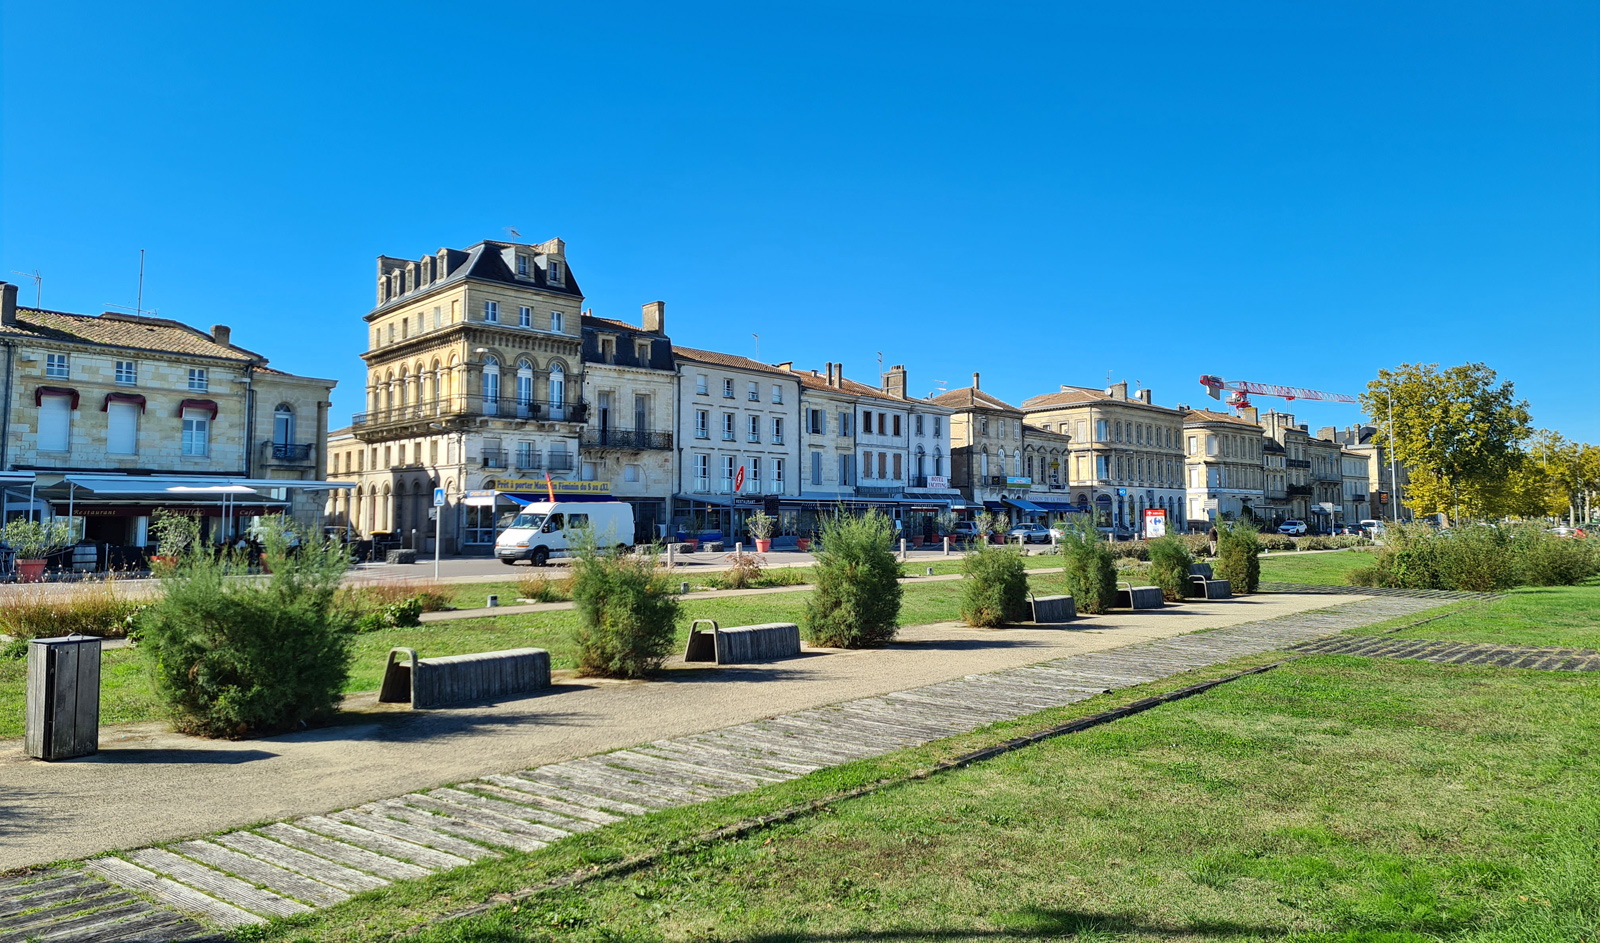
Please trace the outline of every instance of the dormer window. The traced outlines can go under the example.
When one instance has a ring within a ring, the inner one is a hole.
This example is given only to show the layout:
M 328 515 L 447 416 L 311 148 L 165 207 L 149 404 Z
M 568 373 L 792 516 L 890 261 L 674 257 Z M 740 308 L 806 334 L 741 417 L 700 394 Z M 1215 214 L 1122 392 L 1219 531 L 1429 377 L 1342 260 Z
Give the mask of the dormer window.
M 529 259 L 526 255 L 519 255 L 516 258 L 517 275 L 525 277 L 529 275 L 530 268 Z
M 613 338 L 606 337 L 600 339 L 599 346 L 601 360 L 606 363 L 613 363 L 615 358 L 615 342 Z
M 560 261 L 552 260 L 548 263 L 548 278 L 550 283 L 559 285 L 563 283 L 563 277 L 562 264 Z

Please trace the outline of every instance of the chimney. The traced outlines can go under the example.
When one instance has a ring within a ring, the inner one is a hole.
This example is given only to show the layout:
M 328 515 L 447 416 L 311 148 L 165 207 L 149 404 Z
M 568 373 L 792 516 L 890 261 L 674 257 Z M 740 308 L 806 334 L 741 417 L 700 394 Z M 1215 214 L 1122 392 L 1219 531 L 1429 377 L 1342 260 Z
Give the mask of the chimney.
M 972 387 L 975 390 L 980 389 L 980 373 L 975 371 L 973 374 Z
M 904 365 L 895 365 L 884 375 L 883 392 L 891 396 L 901 399 L 906 399 L 907 377 L 907 371 Z
M 1137 390 L 1137 396 L 1139 400 L 1147 404 L 1152 404 L 1152 390 L 1148 388 Z
M 1332 426 L 1320 427 L 1317 433 L 1317 438 L 1332 442 L 1338 442 L 1338 431 L 1336 427 Z
M 842 389 L 844 379 L 842 362 L 838 362 L 834 364 L 834 386 Z
M 834 387 L 834 363 L 830 361 L 826 363 L 826 382 L 828 387 Z
M 647 332 L 659 334 L 664 334 L 664 301 L 656 301 L 642 305 L 642 329 Z
M 0 282 L 0 326 L 11 327 L 16 326 L 16 303 L 18 286 L 12 283 Z
M 223 346 L 229 346 L 231 342 L 231 329 L 225 325 L 214 325 L 211 330 L 211 336 L 216 343 Z
M 1106 395 L 1111 398 L 1121 400 L 1127 400 L 1128 396 L 1127 381 L 1123 380 L 1111 385 L 1106 390 Z
M 1240 417 L 1255 425 L 1259 425 L 1258 412 L 1257 407 L 1243 407 L 1240 412 Z

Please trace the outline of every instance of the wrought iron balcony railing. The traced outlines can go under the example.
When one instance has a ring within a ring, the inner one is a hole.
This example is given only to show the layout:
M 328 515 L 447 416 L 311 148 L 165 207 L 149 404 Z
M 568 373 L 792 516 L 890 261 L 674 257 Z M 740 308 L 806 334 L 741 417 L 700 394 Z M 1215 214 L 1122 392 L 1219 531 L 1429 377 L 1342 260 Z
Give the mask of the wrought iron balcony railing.
M 581 440 L 582 447 L 588 449 L 654 450 L 671 450 L 673 446 L 673 433 L 639 429 L 611 428 L 589 428 L 583 434 Z
M 265 456 L 276 462 L 293 463 L 304 463 L 309 462 L 313 459 L 314 445 L 309 444 L 262 442 L 262 451 Z
M 351 420 L 356 433 L 439 420 L 462 418 L 494 418 L 529 421 L 582 423 L 587 421 L 588 404 L 581 400 L 558 402 L 539 400 L 519 400 L 513 397 L 486 397 L 479 395 L 463 395 L 436 399 L 402 405 L 394 405 L 356 414 Z

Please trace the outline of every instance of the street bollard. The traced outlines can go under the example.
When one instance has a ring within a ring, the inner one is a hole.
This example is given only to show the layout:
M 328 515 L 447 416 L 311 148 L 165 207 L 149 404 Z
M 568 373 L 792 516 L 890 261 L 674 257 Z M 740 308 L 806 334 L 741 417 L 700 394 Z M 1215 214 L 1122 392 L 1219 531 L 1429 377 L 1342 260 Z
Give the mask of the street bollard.
M 486 607 L 491 608 L 499 607 L 499 598 L 497 594 L 491 594 L 487 596 L 486 603 Z
M 736 542 L 735 547 L 735 555 L 743 555 L 743 545 L 742 541 L 740 542 Z
M 900 556 L 901 562 L 905 562 L 907 558 L 907 542 L 904 538 L 900 538 Z
M 686 580 L 680 583 L 680 587 L 679 591 L 680 595 L 689 594 L 689 584 Z
M 667 568 L 670 572 L 674 566 L 674 543 L 668 543 L 667 548 Z
M 926 568 L 926 575 L 930 577 L 934 575 L 934 569 L 931 565 Z
M 943 536 L 943 555 L 947 557 L 950 555 L 951 539 L 949 536 Z

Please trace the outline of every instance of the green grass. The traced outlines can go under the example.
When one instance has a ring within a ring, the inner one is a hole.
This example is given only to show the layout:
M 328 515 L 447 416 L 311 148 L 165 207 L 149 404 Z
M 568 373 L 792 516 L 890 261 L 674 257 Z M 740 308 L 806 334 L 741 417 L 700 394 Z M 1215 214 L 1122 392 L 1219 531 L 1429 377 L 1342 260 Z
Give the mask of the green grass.
M 128 649 L 104 651 L 102 658 L 102 689 L 100 709 L 101 724 L 125 723 L 157 719 L 166 716 L 163 707 L 155 695 L 147 669 L 137 653 Z M 27 659 L 23 658 L 0 658 L 0 740 L 23 737 Z
M 1272 555 L 1261 557 L 1261 581 L 1266 582 L 1283 582 L 1316 585 L 1347 585 L 1345 575 L 1354 569 L 1371 564 L 1375 558 L 1370 550 L 1353 549 L 1333 552 Z
M 665 856 L 650 866 L 424 930 L 416 941 L 633 940 L 1196 940 L 1396 943 L 1585 940 L 1600 922 L 1600 689 L 1600 677 L 1317 657 L 1123 720 L 924 780 L 907 782 L 753 834 Z M 954 745 L 942 744 L 891 755 L 726 800 L 631 820 L 545 849 L 370 893 L 315 915 L 274 923 L 250 936 L 327 941 L 383 939 L 418 920 L 772 808 L 918 767 Z M 1112 697 L 1030 718 L 1035 726 L 1105 705 Z M 967 736 L 962 745 L 1011 735 L 1026 721 Z
M 1415 617 L 1383 623 L 1356 630 L 1352 634 L 1389 635 L 1399 638 L 1421 638 L 1514 645 L 1559 646 L 1600 649 L 1600 579 L 1593 579 L 1581 585 L 1570 587 L 1530 587 L 1520 588 L 1490 602 L 1457 604 L 1454 611 L 1442 618 L 1394 631 L 1396 627 L 1416 621 Z

